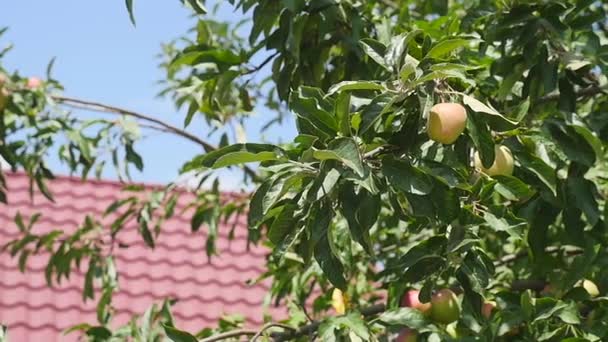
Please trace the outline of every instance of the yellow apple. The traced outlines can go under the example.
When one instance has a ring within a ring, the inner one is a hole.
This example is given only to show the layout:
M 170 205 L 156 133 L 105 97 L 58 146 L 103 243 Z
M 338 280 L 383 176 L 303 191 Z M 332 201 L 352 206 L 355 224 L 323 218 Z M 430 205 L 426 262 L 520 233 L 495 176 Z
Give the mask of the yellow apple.
M 340 289 L 336 288 L 335 288 L 332 293 L 332 306 L 336 312 L 337 313 L 341 315 L 345 314 L 347 308 L 349 303 L 348 304 L 348 299 L 347 295 L 343 293 Z
M 582 282 L 582 285 L 583 287 L 588 293 L 592 298 L 599 296 L 600 292 L 596 284 L 590 280 L 586 279 L 585 278 Z
M 459 136 L 464 130 L 466 125 L 467 115 L 465 107 L 457 103 L 440 103 L 433 106 L 429 112 L 427 124 L 427 133 L 430 139 L 445 144 L 451 144 L 455 142 Z
M 490 168 L 485 168 L 482 163 L 479 154 L 479 152 L 475 152 L 474 159 L 474 163 L 476 168 L 480 170 L 484 173 L 490 176 L 503 175 L 512 175 L 514 168 L 514 160 L 511 152 L 509 148 L 505 146 L 499 145 L 495 145 L 495 158 L 494 162 Z

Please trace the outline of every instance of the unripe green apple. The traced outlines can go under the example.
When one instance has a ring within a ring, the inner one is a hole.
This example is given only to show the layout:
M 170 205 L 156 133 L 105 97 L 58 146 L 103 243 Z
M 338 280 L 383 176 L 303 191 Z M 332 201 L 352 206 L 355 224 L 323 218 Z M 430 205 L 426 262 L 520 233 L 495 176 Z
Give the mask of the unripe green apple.
M 459 136 L 465 129 L 467 117 L 466 109 L 461 105 L 457 103 L 439 103 L 432 107 L 429 113 L 427 123 L 427 133 L 430 139 L 445 144 L 451 144 L 455 142 Z
M 431 318 L 435 321 L 440 323 L 447 324 L 457 321 L 460 315 L 460 308 L 458 299 L 454 292 L 449 289 L 442 289 L 433 296 L 431 300 Z
M 35 89 L 40 87 L 42 84 L 42 80 L 36 77 L 29 77 L 27 81 L 27 88 L 31 89 Z
M 482 315 L 487 319 L 489 319 L 491 317 L 492 313 L 492 311 L 496 308 L 497 304 L 496 302 L 492 301 L 485 301 L 482 307 Z
M 582 282 L 582 285 L 583 287 L 588 293 L 592 298 L 596 297 L 600 295 L 600 292 L 596 284 L 590 280 L 586 279 L 585 278 Z
M 414 330 L 406 328 L 401 330 L 401 331 L 397 337 L 396 342 L 416 342 L 418 337 L 418 333 Z
M 403 296 L 401 302 L 401 307 L 410 307 L 416 309 L 420 311 L 425 315 L 429 315 L 431 310 L 431 303 L 422 303 L 419 299 L 419 295 L 420 291 L 416 290 L 408 290 Z
M 475 152 L 474 159 L 474 163 L 476 168 L 480 170 L 484 173 L 490 176 L 503 175 L 512 175 L 514 168 L 514 160 L 511 152 L 509 148 L 505 146 L 499 145 L 495 145 L 495 159 L 493 164 L 490 168 L 486 169 L 483 165 L 479 156 L 479 152 Z

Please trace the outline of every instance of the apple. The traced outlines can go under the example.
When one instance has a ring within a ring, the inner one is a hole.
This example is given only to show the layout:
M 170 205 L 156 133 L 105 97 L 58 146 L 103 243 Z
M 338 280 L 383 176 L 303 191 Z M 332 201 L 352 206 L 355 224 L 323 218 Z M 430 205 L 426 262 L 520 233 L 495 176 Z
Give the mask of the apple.
M 460 308 L 458 299 L 454 292 L 449 289 L 442 289 L 434 295 L 431 300 L 431 318 L 435 321 L 440 323 L 447 324 L 457 321 L 460 315 Z
M 487 319 L 489 319 L 491 317 L 492 313 L 492 311 L 496 308 L 497 304 L 496 302 L 492 301 L 487 301 L 483 303 L 482 310 L 482 315 Z
M 476 168 L 480 170 L 484 173 L 490 176 L 503 175 L 512 175 L 514 168 L 514 160 L 511 152 L 509 148 L 505 146 L 499 145 L 495 145 L 495 158 L 494 162 L 490 168 L 486 169 L 483 165 L 479 156 L 479 152 L 476 152 L 474 156 L 474 163 Z
M 9 91 L 1 87 L 0 88 L 0 112 L 2 112 L 7 106 L 10 98 L 10 94 Z
M 427 124 L 427 133 L 430 139 L 445 144 L 451 144 L 455 142 L 459 136 L 464 130 L 466 125 L 467 115 L 465 107 L 457 103 L 439 103 L 432 107 L 429 113 Z
M 35 89 L 40 87 L 41 85 L 42 87 L 42 80 L 36 77 L 29 77 L 27 81 L 27 83 L 26 87 L 30 89 Z
M 418 337 L 418 333 L 414 330 L 405 328 L 401 330 L 401 331 L 397 337 L 396 342 L 416 342 Z
M 340 289 L 336 288 L 335 288 L 332 293 L 332 306 L 336 312 L 340 315 L 343 315 L 346 311 L 347 306 L 348 308 L 348 298 Z
M 555 295 L 555 290 L 553 286 L 554 285 L 548 284 L 544 286 L 540 293 L 542 296 L 546 297 L 550 297 Z
M 588 293 L 592 298 L 599 296 L 600 292 L 596 284 L 590 280 L 586 279 L 585 278 L 582 282 L 582 285 L 583 287 Z
M 431 310 L 431 303 L 422 303 L 419 299 L 419 295 L 420 291 L 416 290 L 409 290 L 403 295 L 401 302 L 401 307 L 410 307 L 416 309 L 420 311 L 425 315 L 429 315 Z

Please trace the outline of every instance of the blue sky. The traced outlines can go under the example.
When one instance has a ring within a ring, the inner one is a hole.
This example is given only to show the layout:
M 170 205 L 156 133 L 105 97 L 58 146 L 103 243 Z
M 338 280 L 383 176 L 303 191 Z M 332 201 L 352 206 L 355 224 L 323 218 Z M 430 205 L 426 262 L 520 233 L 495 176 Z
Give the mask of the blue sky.
M 47 63 L 55 56 L 54 76 L 66 87 L 65 95 L 116 105 L 154 116 L 178 126 L 182 125 L 184 113 L 178 113 L 170 101 L 155 97 L 160 89 L 156 83 L 163 75 L 157 66 L 159 61 L 156 57 L 160 50 L 160 44 L 184 34 L 193 24 L 189 10 L 182 7 L 179 1 L 134 1 L 137 26 L 132 27 L 122 0 L 110 1 L 74 1 L 62 0 L 44 1 L 22 0 L 4 3 L 0 17 L 0 27 L 8 26 L 9 30 L 0 41 L 0 47 L 12 42 L 16 46 L 3 60 L 4 67 L 10 70 L 18 69 L 21 75 L 44 75 Z M 143 173 L 132 172 L 133 180 L 160 183 L 174 180 L 180 165 L 199 152 L 199 147 L 187 141 L 173 136 L 147 132 L 147 138 L 136 146 L 146 164 Z M 290 139 L 296 134 L 292 124 L 278 129 L 274 129 L 266 134 L 267 140 Z M 248 132 L 248 139 L 253 142 L 261 139 L 256 129 L 264 120 L 258 120 L 265 115 L 261 108 L 252 121 L 253 127 Z M 241 20 L 242 14 L 225 8 L 218 13 L 219 19 Z M 208 130 L 200 119 L 194 122 L 189 129 L 193 133 L 205 137 Z M 224 183 L 237 182 L 234 173 L 224 172 Z M 56 162 L 52 162 L 53 169 L 60 173 L 66 171 Z M 114 178 L 114 173 L 109 170 L 103 177 Z M 238 188 L 237 184 L 225 184 L 224 188 Z

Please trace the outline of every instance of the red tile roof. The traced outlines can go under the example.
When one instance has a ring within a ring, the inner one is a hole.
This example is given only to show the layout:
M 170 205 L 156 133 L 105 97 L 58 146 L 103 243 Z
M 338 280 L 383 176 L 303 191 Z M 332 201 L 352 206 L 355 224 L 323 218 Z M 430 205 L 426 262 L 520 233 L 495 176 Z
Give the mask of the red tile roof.
M 247 326 L 253 327 L 261 325 L 264 313 L 279 314 L 276 309 L 264 309 L 262 303 L 268 288 L 268 282 L 249 287 L 246 282 L 257 277 L 263 272 L 267 249 L 253 245 L 247 250 L 247 228 L 242 214 L 220 227 L 217 248 L 219 256 L 208 259 L 205 253 L 205 227 L 195 234 L 190 232 L 189 215 L 179 215 L 176 209 L 176 215 L 164 223 L 154 251 L 146 247 L 133 222 L 120 233 L 119 240 L 131 247 L 114 251 L 119 273 L 119 289 L 112 301 L 117 311 L 112 325 L 125 324 L 133 314 L 142 314 L 152 303 L 158 303 L 165 297 L 177 297 L 178 301 L 173 308 L 176 324 L 179 328 L 194 332 L 206 327 L 215 327 L 221 314 L 239 313 L 248 318 Z M 53 288 L 47 288 L 44 273 L 48 255 L 30 256 L 25 274 L 19 272 L 16 259 L 3 252 L 0 256 L 0 322 L 8 326 L 10 341 L 75 341 L 78 334 L 62 335 L 62 331 L 74 324 L 84 322 L 96 325 L 95 301 L 82 302 L 82 292 L 85 268 L 71 275 L 70 279 Z M 17 237 L 19 232 L 13 218 L 19 211 L 26 219 L 39 211 L 43 216 L 34 226 L 34 233 L 43 233 L 56 229 L 71 230 L 81 224 L 88 213 L 99 218 L 110 203 L 123 197 L 120 183 L 107 181 L 81 181 L 77 178 L 59 177 L 48 184 L 56 202 L 49 201 L 36 192 L 32 202 L 28 190 L 28 178 L 22 174 L 6 174 L 8 186 L 8 205 L 0 205 L 0 246 Z M 177 203 L 183 207 L 192 198 L 191 194 L 183 193 Z M 234 222 L 236 225 L 234 240 L 230 241 L 227 236 Z

